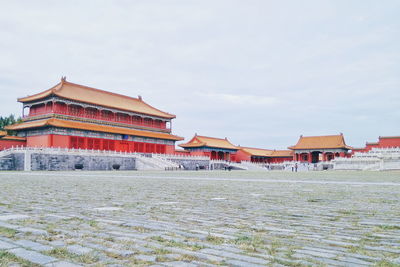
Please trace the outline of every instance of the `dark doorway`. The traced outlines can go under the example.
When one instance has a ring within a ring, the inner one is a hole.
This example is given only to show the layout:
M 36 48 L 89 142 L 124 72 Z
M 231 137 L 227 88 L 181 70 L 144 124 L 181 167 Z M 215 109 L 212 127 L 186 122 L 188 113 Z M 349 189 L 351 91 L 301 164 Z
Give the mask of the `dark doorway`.
M 314 163 L 318 163 L 319 161 L 319 156 L 320 152 L 319 151 L 315 151 L 311 153 L 311 162 Z

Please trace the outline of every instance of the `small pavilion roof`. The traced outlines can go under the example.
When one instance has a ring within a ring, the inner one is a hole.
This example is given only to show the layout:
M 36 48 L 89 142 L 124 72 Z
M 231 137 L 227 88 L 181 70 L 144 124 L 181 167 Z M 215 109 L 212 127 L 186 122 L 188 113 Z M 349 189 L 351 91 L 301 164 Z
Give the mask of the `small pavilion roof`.
M 180 144 L 179 146 L 184 148 L 201 147 L 205 147 L 203 146 L 210 147 L 219 148 L 236 150 L 239 148 L 229 142 L 227 138 L 224 139 L 211 137 L 204 136 L 200 136 L 196 134 L 189 142 L 184 144 Z
M 64 78 L 62 78 L 60 83 L 49 89 L 34 95 L 20 98 L 17 100 L 23 103 L 36 101 L 47 97 L 51 95 L 55 95 L 59 97 L 86 103 L 127 111 L 140 113 L 170 119 L 177 117 L 175 115 L 159 110 L 144 102 L 141 97 L 135 98 L 102 90 L 69 82 Z
M 169 140 L 180 141 L 185 138 L 165 133 L 138 130 L 112 126 L 106 125 L 99 125 L 95 124 L 64 120 L 52 118 L 51 119 L 39 120 L 31 121 L 18 124 L 11 125 L 6 127 L 6 129 L 11 130 L 20 130 L 32 128 L 38 128 L 48 126 L 53 126 L 58 127 L 84 130 L 101 132 L 130 135 L 163 139 Z
M 243 147 L 239 147 L 240 150 L 252 156 L 270 157 L 272 154 L 273 150 L 257 148 Z
M 239 147 L 242 151 L 252 156 L 267 157 L 291 157 L 293 156 L 293 152 L 290 150 L 273 150 L 257 148 L 243 147 Z
M 339 148 L 346 149 L 352 149 L 351 147 L 346 145 L 345 143 L 344 136 L 341 134 L 337 135 L 315 136 L 300 136 L 300 137 L 296 145 L 287 148 L 294 150 L 299 149 L 335 149 Z
M 1 131 L 0 129 L 0 137 L 8 135 L 7 134 L 7 132 L 5 131 Z
M 19 141 L 26 141 L 26 138 L 25 137 L 21 137 L 15 136 L 5 135 L 7 136 L 0 137 L 1 140 Z
M 293 151 L 289 150 L 274 150 L 272 153 L 271 157 L 292 157 L 293 155 Z

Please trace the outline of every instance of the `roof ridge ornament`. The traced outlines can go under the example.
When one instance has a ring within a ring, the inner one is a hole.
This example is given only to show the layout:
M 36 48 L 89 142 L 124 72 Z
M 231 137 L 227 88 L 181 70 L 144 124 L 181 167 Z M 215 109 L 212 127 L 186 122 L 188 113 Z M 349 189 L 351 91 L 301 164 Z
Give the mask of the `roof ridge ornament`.
M 61 79 L 62 84 L 63 83 L 66 82 L 66 76 L 62 76 Z

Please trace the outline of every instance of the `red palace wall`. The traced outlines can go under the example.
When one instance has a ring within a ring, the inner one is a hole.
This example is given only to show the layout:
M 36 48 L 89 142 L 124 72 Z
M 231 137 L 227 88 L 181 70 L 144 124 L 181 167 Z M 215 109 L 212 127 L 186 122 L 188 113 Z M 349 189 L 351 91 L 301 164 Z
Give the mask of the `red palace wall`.
M 41 135 L 39 136 L 35 136 L 27 137 L 27 146 L 30 147 L 51 147 L 50 140 L 50 136 L 48 135 Z
M 272 158 L 267 162 L 272 163 L 281 163 L 287 161 L 293 161 L 293 157 L 275 157 L 277 158 Z
M 13 147 L 21 147 L 21 146 L 25 147 L 26 145 L 26 141 L 8 140 L 0 139 L 0 151 L 6 149 Z
M 380 136 L 379 141 L 379 147 L 385 148 L 390 147 L 400 147 L 400 137 L 386 138 L 381 138 Z
M 27 146 L 34 147 L 50 147 L 73 148 L 89 149 L 100 150 L 107 150 L 127 152 L 157 153 L 166 154 L 174 154 L 176 148 L 172 145 L 168 145 L 148 143 L 136 142 L 131 141 L 115 140 L 97 138 L 81 137 L 72 136 L 54 135 L 42 135 L 40 136 L 35 136 L 27 137 Z
M 247 161 L 251 161 L 251 156 L 248 154 L 240 150 L 238 150 L 236 154 L 236 157 L 235 158 L 236 162 Z

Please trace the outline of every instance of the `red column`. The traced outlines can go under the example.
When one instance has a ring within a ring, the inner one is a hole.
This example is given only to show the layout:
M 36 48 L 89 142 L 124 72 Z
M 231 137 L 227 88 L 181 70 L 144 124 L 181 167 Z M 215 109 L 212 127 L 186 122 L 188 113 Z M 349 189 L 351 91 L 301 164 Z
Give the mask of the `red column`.
M 308 162 L 311 163 L 312 163 L 312 154 L 310 151 L 308 154 Z

